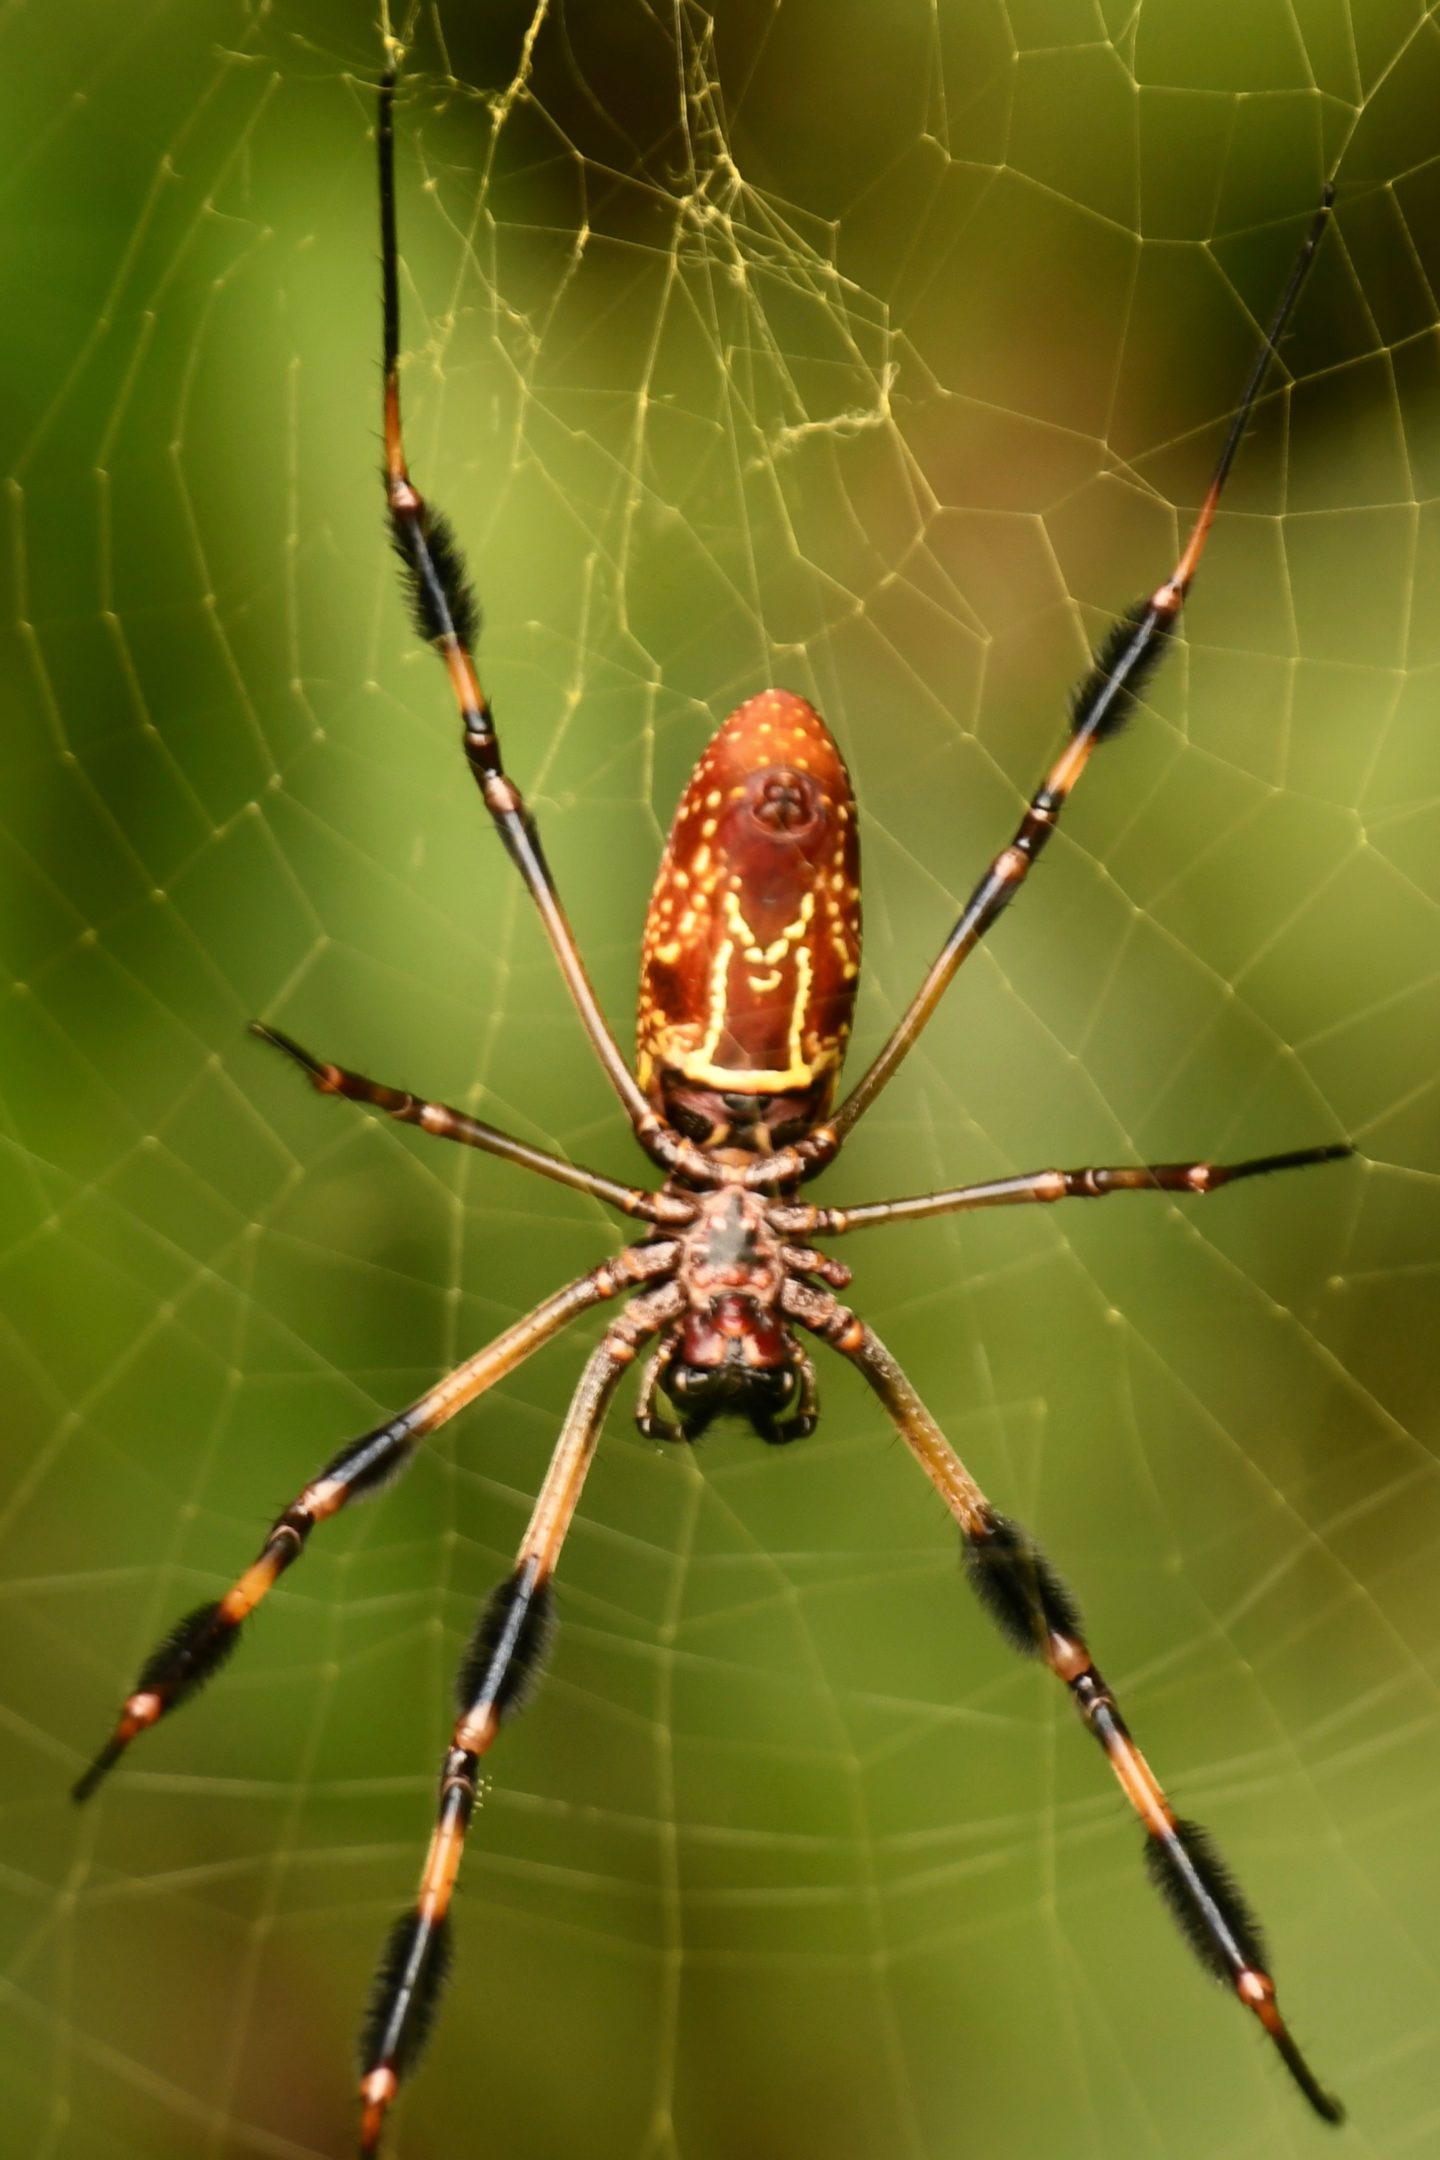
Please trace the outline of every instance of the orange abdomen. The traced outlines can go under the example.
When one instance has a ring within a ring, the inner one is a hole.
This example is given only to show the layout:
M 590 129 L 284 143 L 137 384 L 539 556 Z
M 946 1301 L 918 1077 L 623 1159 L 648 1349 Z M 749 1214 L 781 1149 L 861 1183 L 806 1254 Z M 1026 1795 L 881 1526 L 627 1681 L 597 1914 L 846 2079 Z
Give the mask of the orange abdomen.
M 751 698 L 726 719 L 701 758 L 680 801 L 649 905 L 643 942 L 637 1035 L 639 1083 L 662 1112 L 677 1088 L 804 1098 L 812 1123 L 829 1105 L 850 1029 L 860 960 L 859 848 L 852 786 L 835 742 L 818 714 L 794 693 L 771 689 Z

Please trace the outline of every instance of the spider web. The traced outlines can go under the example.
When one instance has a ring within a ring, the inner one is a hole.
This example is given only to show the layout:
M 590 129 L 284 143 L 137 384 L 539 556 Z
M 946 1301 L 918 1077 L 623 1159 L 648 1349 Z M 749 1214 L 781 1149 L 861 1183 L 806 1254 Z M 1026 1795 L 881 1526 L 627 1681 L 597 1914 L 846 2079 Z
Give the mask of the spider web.
M 413 20 L 398 118 L 409 440 L 414 471 L 463 532 L 487 609 L 481 665 L 605 1004 L 624 1034 L 645 897 L 678 788 L 717 718 L 771 679 L 812 696 L 842 739 L 867 821 L 867 962 L 856 1063 L 875 1047 L 1056 745 L 1064 692 L 1107 620 L 1167 569 L 1320 180 L 1338 170 L 1339 212 L 1237 469 L 1175 653 L 1133 729 L 1096 760 L 1035 883 L 978 956 L 823 1191 L 855 1200 L 1052 1163 L 1242 1154 L 1349 1135 L 1357 1161 L 1188 1206 L 1157 1198 L 920 1225 L 855 1241 L 856 1295 L 998 1502 L 1030 1524 L 1083 1597 L 1098 1658 L 1179 1806 L 1211 1826 L 1265 1919 L 1296 2031 L 1352 2110 L 1347 2152 L 1418 2156 L 1436 2142 L 1436 1600 L 1436 564 L 1440 31 L 1414 0 L 1124 6 L 1101 0 L 461 8 Z M 435 1441 L 400 1487 L 317 1536 L 212 1694 L 147 1741 L 84 1816 L 62 1796 L 162 1627 L 230 1579 L 314 1465 L 617 1240 L 585 1200 L 311 1096 L 242 1032 L 261 1013 L 315 1048 L 624 1175 L 641 1169 L 463 769 L 442 674 L 408 631 L 379 526 L 372 94 L 379 28 L 339 0 L 2 11 L 9 279 L 5 661 L 10 748 L 0 812 L 5 1450 L 3 2067 L 7 2136 L 27 2155 L 331 2156 L 351 2149 L 350 2047 L 383 1925 L 413 1895 L 462 1635 L 513 1551 L 584 1345 L 566 1336 Z M 498 1748 L 459 1896 L 457 1977 L 394 2148 L 669 2160 L 777 2154 L 1287 2156 L 1324 2143 L 1244 2017 L 1203 1984 L 1141 1877 L 1137 1830 L 1053 1681 L 1015 1662 L 966 1597 L 949 1520 L 844 1370 L 827 1361 L 822 1433 L 777 1455 L 739 1433 L 656 1452 L 615 1414 L 563 1561 L 560 1642 L 541 1698 Z

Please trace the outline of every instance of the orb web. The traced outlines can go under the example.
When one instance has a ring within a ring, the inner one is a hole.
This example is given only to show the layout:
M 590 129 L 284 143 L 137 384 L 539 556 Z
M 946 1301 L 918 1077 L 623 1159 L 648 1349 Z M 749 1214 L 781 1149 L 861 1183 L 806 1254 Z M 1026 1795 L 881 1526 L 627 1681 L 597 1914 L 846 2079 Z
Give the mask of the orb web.
M 768 681 L 811 698 L 842 740 L 865 817 L 867 948 L 856 1063 L 875 1049 L 1050 756 L 1087 649 L 1170 565 L 1304 219 L 1333 170 L 1338 213 L 1238 464 L 1175 651 L 1131 730 L 1095 760 L 1033 885 L 988 941 L 821 1191 L 842 1202 L 1053 1164 L 1244 1154 L 1349 1136 L 1355 1162 L 1182 1205 L 1160 1197 L 917 1225 L 855 1241 L 856 1295 L 999 1505 L 1031 1526 L 1082 1596 L 1097 1654 L 1176 1803 L 1209 1825 L 1267 1925 L 1288 2014 L 1373 2154 L 1425 2151 L 1439 1994 L 1427 1810 L 1436 1775 L 1435 1118 L 1436 24 L 1427 8 L 991 5 L 454 8 L 394 22 L 408 49 L 398 114 L 407 429 L 414 472 L 467 545 L 485 609 L 481 669 L 607 1010 L 626 1033 L 645 898 L 678 789 L 715 722 Z M 153 1640 L 245 1563 L 266 1521 L 323 1458 L 617 1241 L 588 1202 L 312 1096 L 243 1032 L 258 1013 L 318 1050 L 628 1177 L 641 1168 L 463 768 L 443 677 L 409 631 L 381 527 L 372 94 L 380 37 L 338 4 L 206 5 L 88 12 L 5 18 L 15 382 L 6 401 L 8 782 L 0 812 L 3 1171 L 5 2087 L 18 2148 L 39 2155 L 329 2155 L 350 2149 L 352 2038 L 384 1928 L 414 1889 L 462 1642 L 517 1540 L 586 1339 L 564 1337 L 436 1439 L 400 1487 L 318 1535 L 212 1691 L 137 1748 L 91 1812 L 62 1798 Z M 560 1638 L 544 1690 L 499 1746 L 461 1881 L 456 1978 L 396 2131 L 400 2154 L 475 2142 L 637 2160 L 780 2152 L 1283 2155 L 1317 2136 L 1246 2021 L 1201 1982 L 1142 1878 L 1135 1827 L 1052 1682 L 1012 1661 L 966 1598 L 952 1527 L 848 1376 L 828 1360 L 821 1433 L 785 1452 L 724 1432 L 695 1451 L 655 1451 L 613 1416 L 560 1572 Z

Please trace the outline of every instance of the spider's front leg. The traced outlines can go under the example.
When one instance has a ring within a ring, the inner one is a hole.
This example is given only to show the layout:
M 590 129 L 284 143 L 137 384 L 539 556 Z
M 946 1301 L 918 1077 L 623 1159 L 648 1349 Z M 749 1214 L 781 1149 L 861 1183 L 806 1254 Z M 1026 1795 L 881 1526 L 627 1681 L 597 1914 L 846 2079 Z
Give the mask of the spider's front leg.
M 669 1271 L 678 1255 L 673 1240 L 632 1245 L 556 1293 L 392 1419 L 346 1444 L 277 1517 L 254 1561 L 220 1599 L 194 1609 L 177 1624 L 145 1662 L 109 1739 L 71 1790 L 77 1803 L 89 1799 L 135 1738 L 197 1692 L 223 1666 L 238 1642 L 240 1629 L 282 1575 L 303 1553 L 312 1530 L 355 1500 L 374 1494 L 409 1466 L 418 1443 L 510 1371 L 582 1312 Z
M 479 1788 L 479 1766 L 508 1714 L 522 1705 L 542 1663 L 552 1628 L 550 1585 L 615 1388 L 640 1344 L 671 1323 L 683 1307 L 684 1293 L 672 1282 L 632 1300 L 614 1322 L 582 1373 L 510 1576 L 494 1592 L 481 1615 L 457 1681 L 458 1717 L 441 1770 L 436 1819 L 415 1905 L 396 1922 L 382 1955 L 361 2040 L 362 2157 L 375 2154 L 400 2082 L 413 2068 L 431 2026 L 449 1963 L 449 1906 Z
M 1136 1743 L 1087 1647 L 1076 1602 L 1026 1531 L 994 1508 L 942 1434 L 901 1368 L 872 1331 L 827 1293 L 791 1281 L 781 1301 L 788 1316 L 820 1335 L 859 1368 L 963 1531 L 967 1573 L 979 1600 L 1013 1649 L 1041 1658 L 1067 1689 L 1083 1723 L 1102 1747 L 1121 1788 L 1147 1833 L 1147 1870 L 1200 1962 L 1256 2016 L 1312 2110 L 1329 2124 L 1343 2121 L 1343 2106 L 1315 2078 L 1280 2012 L 1262 1932 L 1204 1829 L 1178 1816 Z

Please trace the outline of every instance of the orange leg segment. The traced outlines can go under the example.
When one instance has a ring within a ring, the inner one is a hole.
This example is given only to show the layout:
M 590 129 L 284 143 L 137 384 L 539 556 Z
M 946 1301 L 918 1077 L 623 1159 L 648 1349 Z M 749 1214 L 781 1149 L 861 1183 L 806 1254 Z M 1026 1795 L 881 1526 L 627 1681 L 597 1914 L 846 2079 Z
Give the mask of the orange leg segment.
M 1256 2016 L 1309 2105 L 1326 2122 L 1343 2121 L 1343 2106 L 1316 2080 L 1281 2015 L 1261 1930 L 1203 1828 L 1178 1816 L 1129 1730 L 1087 1647 L 1076 1602 L 1025 1530 L 996 1511 L 941 1432 L 896 1361 L 875 1335 L 825 1292 L 796 1287 L 786 1293 L 786 1310 L 854 1361 L 963 1531 L 967 1572 L 981 1603 L 1014 1649 L 1040 1658 L 1066 1687 L 1084 1725 L 1096 1739 L 1147 1835 L 1146 1868 L 1200 1962 Z
M 669 1240 L 628 1248 L 558 1292 L 384 1424 L 348 1443 L 278 1516 L 256 1558 L 221 1599 L 200 1606 L 184 1617 L 148 1658 L 107 1742 L 71 1790 L 77 1803 L 88 1799 L 138 1735 L 199 1690 L 224 1664 L 238 1642 L 241 1625 L 303 1551 L 312 1530 L 351 1501 L 376 1492 L 409 1465 L 418 1442 L 455 1415 L 584 1310 L 669 1271 L 678 1252 Z
M 436 1818 L 414 1905 L 395 1923 L 382 1954 L 361 2039 L 361 2156 L 376 2155 L 389 2109 L 428 2036 L 449 1965 L 449 1909 L 465 1838 L 479 1793 L 479 1767 L 507 1716 L 522 1705 L 539 1674 L 552 1632 L 551 1579 L 577 1506 L 610 1399 L 638 1344 L 672 1323 L 683 1306 L 683 1295 L 668 1283 L 633 1301 L 614 1323 L 583 1371 L 520 1546 L 515 1570 L 497 1589 L 483 1610 L 458 1676 L 458 1717 L 441 1771 Z

